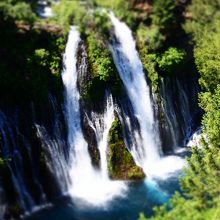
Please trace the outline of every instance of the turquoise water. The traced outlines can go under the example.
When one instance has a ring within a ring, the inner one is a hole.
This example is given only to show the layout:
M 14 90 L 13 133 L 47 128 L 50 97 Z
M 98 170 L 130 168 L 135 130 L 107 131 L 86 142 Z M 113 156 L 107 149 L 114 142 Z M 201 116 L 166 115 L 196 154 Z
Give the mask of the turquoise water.
M 173 193 L 177 190 L 179 191 L 179 186 L 177 176 L 165 180 L 134 182 L 128 184 L 128 190 L 124 197 L 116 198 L 106 205 L 101 206 L 103 207 L 94 207 L 78 201 L 74 201 L 68 197 L 64 197 L 60 198 L 53 203 L 51 207 L 38 212 L 29 217 L 25 218 L 28 220 L 134 220 L 138 219 L 139 213 L 144 212 L 146 216 L 151 217 L 153 214 L 152 208 L 157 205 L 160 205 L 167 201 Z

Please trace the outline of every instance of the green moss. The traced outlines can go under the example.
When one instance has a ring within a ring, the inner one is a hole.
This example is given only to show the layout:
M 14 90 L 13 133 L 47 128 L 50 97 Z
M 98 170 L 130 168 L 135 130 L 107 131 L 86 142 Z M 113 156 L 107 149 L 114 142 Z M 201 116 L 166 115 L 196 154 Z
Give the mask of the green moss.
M 108 162 L 108 166 L 109 174 L 112 179 L 127 179 L 132 180 L 143 179 L 145 176 L 142 169 L 136 165 L 133 159 L 131 154 L 126 147 L 124 141 L 123 142 L 122 130 L 120 122 L 118 118 L 116 118 L 114 122 L 113 121 L 112 126 L 109 133 L 109 141 Z
M 160 77 L 157 71 L 156 70 L 156 54 L 150 54 L 147 49 L 146 45 L 142 42 L 141 41 L 137 41 L 137 44 L 139 52 L 140 58 L 142 62 L 144 70 L 145 73 L 148 79 L 150 79 L 152 88 L 152 90 L 154 93 L 158 93 L 159 89 L 159 81 Z
M 102 100 L 104 96 L 106 88 L 110 88 L 114 97 L 121 95 L 121 82 L 119 77 L 111 55 L 102 37 L 97 33 L 91 32 L 86 38 L 87 49 L 88 55 L 88 59 L 90 67 L 91 78 L 85 86 L 83 90 L 82 99 L 90 103 L 96 103 Z

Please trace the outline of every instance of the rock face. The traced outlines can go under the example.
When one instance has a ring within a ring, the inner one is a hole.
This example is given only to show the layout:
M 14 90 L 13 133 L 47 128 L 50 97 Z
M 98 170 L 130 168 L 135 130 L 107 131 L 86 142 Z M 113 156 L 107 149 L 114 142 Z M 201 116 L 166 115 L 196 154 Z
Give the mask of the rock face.
M 100 163 L 100 156 L 99 151 L 97 147 L 97 143 L 96 136 L 94 131 L 89 124 L 89 120 L 88 116 L 90 116 L 91 112 L 92 111 L 90 106 L 81 98 L 80 105 L 81 118 L 82 126 L 84 137 L 88 144 L 88 149 L 91 159 L 93 165 L 97 167 L 99 167 Z M 86 85 L 91 79 L 91 74 L 89 70 L 88 57 L 84 43 L 82 41 L 79 46 L 78 53 L 77 65 L 78 73 L 78 80 L 77 78 L 78 87 L 80 94 L 81 97 L 83 96 L 83 90 Z
M 108 143 L 109 141 L 108 152 L 108 166 L 109 174 L 112 179 L 121 180 L 138 180 L 143 179 L 145 176 L 143 169 L 136 165 L 133 159 L 131 154 L 126 147 L 122 136 L 122 128 L 120 122 L 118 118 L 116 118 L 112 125 L 111 130 L 110 128 Z

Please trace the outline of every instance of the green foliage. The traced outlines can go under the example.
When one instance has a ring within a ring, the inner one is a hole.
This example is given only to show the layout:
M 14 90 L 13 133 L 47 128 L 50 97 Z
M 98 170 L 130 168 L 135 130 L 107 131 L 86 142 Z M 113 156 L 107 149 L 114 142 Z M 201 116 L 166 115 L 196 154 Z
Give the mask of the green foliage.
M 3 2 L 0 2 L 0 14 L 3 14 L 3 18 L 6 20 L 9 19 L 13 19 L 17 21 L 24 21 L 29 23 L 33 23 L 36 19 L 36 16 L 32 10 L 31 6 L 23 1 L 15 1 L 7 0 Z
M 185 199 L 177 193 L 171 200 L 171 211 L 167 212 L 167 208 L 165 205 L 160 207 L 161 208 L 155 208 L 156 217 L 151 218 L 151 220 L 192 220 L 190 219 L 197 220 L 204 220 L 211 219 L 215 220 L 219 219 L 219 207 L 220 209 L 219 205 L 209 209 L 198 209 L 197 205 L 197 201 L 193 200 L 187 200 Z
M 112 64 L 110 59 L 109 58 L 110 55 L 108 50 L 105 47 L 105 46 L 102 41 L 97 39 L 98 38 L 96 34 L 94 32 L 87 37 L 88 53 L 90 64 L 91 62 L 93 76 L 97 76 L 101 79 L 99 80 L 108 81 L 114 73 L 113 65 Z
M 109 31 L 111 27 L 112 23 L 111 25 L 110 19 L 106 11 L 100 10 L 96 10 L 94 14 L 94 19 L 95 27 L 99 33 L 100 33 L 107 38 L 109 37 Z
M 64 38 L 61 33 L 58 33 L 50 29 L 45 31 L 45 27 L 39 22 L 32 25 L 22 22 L 18 22 L 11 17 L 6 17 L 7 13 L 0 14 L 0 19 L 5 21 L 0 23 L 1 34 L 0 39 L 0 58 L 2 62 L 0 64 L 0 97 L 13 103 L 30 100 L 34 100 L 42 103 L 47 97 L 49 91 L 61 97 L 60 93 L 62 86 L 59 73 L 61 64 L 62 54 L 64 46 Z
M 153 5 L 152 17 L 151 15 L 153 25 L 157 26 L 160 30 L 165 31 L 166 29 L 166 32 L 173 28 L 177 22 L 175 14 L 176 5 L 176 1 L 170 0 L 154 0 Z
M 176 72 L 182 65 L 185 59 L 186 55 L 185 51 L 175 48 L 171 47 L 166 51 L 161 55 L 161 56 L 157 58 L 157 62 L 160 69 L 164 71 L 169 73 L 173 73 L 176 69 Z
M 118 17 L 124 21 L 128 24 L 132 25 L 133 21 L 133 15 L 131 11 L 132 10 L 129 10 L 131 6 L 130 5 L 130 1 L 124 0 L 110 0 L 106 1 L 100 0 L 95 0 L 95 2 L 97 6 L 106 8 L 114 11 Z
M 192 19 L 188 20 L 184 26 L 186 31 L 194 36 L 195 40 L 199 40 L 204 34 L 204 31 L 211 31 L 215 22 L 219 20 L 220 18 L 220 13 L 219 9 L 220 5 L 220 1 L 218 0 L 193 0 L 191 4 L 189 5 L 187 10 L 189 15 L 193 18 Z
M 144 213 L 140 213 L 139 216 L 138 220 L 146 220 L 145 215 L 144 217 Z
M 154 54 L 149 54 L 147 50 L 146 46 L 143 46 L 139 45 L 140 49 L 139 50 L 140 56 L 144 69 L 144 71 L 149 79 L 150 79 L 152 87 L 152 89 L 154 93 L 157 93 L 159 88 L 159 76 L 156 70 L 156 55 Z
M 220 84 L 220 23 L 217 24 L 213 32 L 205 32 L 204 36 L 199 40 L 196 48 L 194 53 L 196 65 L 199 72 L 201 76 L 199 80 L 200 84 L 205 91 L 208 91 L 213 92 L 216 87 L 216 85 Z
M 90 13 L 87 7 L 87 5 L 82 3 L 83 2 L 77 1 L 61 0 L 59 4 L 54 5 L 53 11 L 55 15 L 55 20 L 57 21 L 66 28 L 67 32 L 68 31 L 69 25 L 78 25 L 81 31 L 83 31 L 84 30 L 87 23 L 89 22 L 90 18 Z
M 150 219 L 153 220 L 180 220 L 184 219 L 189 220 L 204 220 L 211 219 L 215 220 L 220 219 L 220 184 L 220 123 L 220 87 L 219 48 L 220 26 L 217 20 L 219 13 L 219 7 L 220 5 L 218 0 L 208 1 L 194 0 L 189 7 L 193 20 L 187 22 L 188 27 L 190 26 L 190 31 L 193 35 L 196 43 L 196 47 L 194 51 L 194 55 L 197 68 L 201 76 L 199 81 L 203 91 L 199 97 L 200 106 L 204 110 L 204 114 L 202 122 L 202 127 L 203 135 L 200 144 L 200 148 L 196 147 L 192 148 L 192 156 L 188 160 L 188 166 L 185 170 L 185 174 L 180 181 L 183 195 L 177 194 L 173 196 L 169 203 L 155 209 L 155 216 Z
M 219 149 L 212 147 L 206 147 L 203 144 L 204 148 L 200 149 L 194 148 L 192 153 L 192 157 L 188 159 L 189 167 L 185 169 L 185 175 L 181 181 L 181 185 L 184 192 L 185 198 L 178 193 L 171 199 L 169 204 L 170 208 L 166 205 L 161 207 L 155 208 L 155 217 L 151 218 L 151 220 L 180 220 L 184 219 L 188 220 L 192 219 L 199 220 L 215 219 L 219 219 L 220 215 L 220 201 L 219 197 L 220 189 L 219 185 L 220 177 L 220 156 Z
M 47 65 L 47 61 L 49 54 L 49 52 L 47 50 L 43 49 L 36 49 L 34 52 L 34 54 L 32 60 L 36 60 L 34 61 L 36 62 L 40 65 L 45 66 Z
M 120 95 L 121 91 L 121 82 L 117 73 L 112 57 L 101 36 L 96 33 L 92 32 L 86 39 L 87 44 L 88 58 L 90 66 L 91 78 L 91 79 L 88 83 L 84 89 L 83 95 L 83 99 L 89 101 L 87 102 L 94 101 L 92 102 L 100 101 L 104 96 L 106 87 L 109 87 L 112 91 L 113 95 L 116 96 Z
M 147 47 L 149 52 L 154 52 L 160 49 L 163 45 L 165 39 L 163 35 L 161 33 L 158 26 L 153 25 L 150 27 L 144 26 L 142 23 L 137 29 L 137 37 L 138 41 L 143 42 L 144 42 Z
M 203 109 L 205 112 L 205 114 L 203 118 L 203 129 L 207 139 L 210 144 L 216 147 L 220 147 L 220 140 L 219 136 L 220 132 L 220 110 L 219 112 L 220 104 L 220 85 L 219 83 L 213 95 L 209 92 L 203 93 L 200 95 L 200 105 Z
M 139 52 L 140 58 L 142 62 L 145 74 L 146 74 L 147 78 L 149 78 L 151 82 L 152 89 L 154 93 L 157 93 L 159 88 L 159 76 L 156 70 L 156 64 L 157 53 L 153 53 L 162 46 L 162 38 L 161 39 L 161 42 L 157 37 L 159 37 L 163 37 L 162 36 L 158 30 L 158 34 L 160 35 L 156 36 L 153 32 L 151 32 L 152 29 L 143 25 L 144 24 L 140 24 L 136 32 L 137 43 L 137 47 Z

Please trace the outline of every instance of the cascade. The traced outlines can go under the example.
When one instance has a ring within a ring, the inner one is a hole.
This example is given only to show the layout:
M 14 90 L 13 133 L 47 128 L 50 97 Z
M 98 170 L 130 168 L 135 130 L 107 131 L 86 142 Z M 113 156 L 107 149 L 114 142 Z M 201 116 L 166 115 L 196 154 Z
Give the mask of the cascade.
M 82 131 L 81 124 L 79 102 L 79 92 L 77 86 L 77 70 L 76 66 L 77 60 L 77 52 L 80 39 L 79 33 L 75 27 L 71 27 L 65 52 L 64 59 L 64 69 L 62 73 L 62 77 L 65 89 L 64 99 L 65 97 L 65 114 L 68 131 L 68 141 L 70 150 L 69 155 L 69 173 L 71 182 L 69 185 L 69 191 L 76 203 L 83 200 L 84 206 L 87 203 L 94 205 L 103 205 L 117 195 L 121 195 L 125 185 L 121 183 L 109 180 L 107 173 L 106 151 L 107 145 L 107 138 L 110 127 L 113 120 L 113 104 L 111 96 L 107 100 L 107 109 L 105 113 L 104 119 L 96 117 L 95 119 L 96 123 L 92 126 L 96 131 L 99 149 L 101 153 L 101 172 L 93 167 L 91 161 L 88 150 L 88 145 L 84 138 Z M 99 130 L 103 127 L 103 131 Z
M 61 134 L 62 134 L 61 127 L 60 128 L 61 123 L 59 115 L 57 111 L 57 103 L 53 96 L 49 95 L 49 103 L 51 107 L 54 114 L 53 125 L 53 135 L 51 136 L 48 132 L 46 128 L 42 125 L 35 123 L 37 137 L 38 137 L 41 143 L 42 147 L 44 151 L 44 159 L 46 164 L 50 171 L 56 179 L 59 185 L 59 189 L 61 193 L 65 193 L 67 190 L 68 181 L 69 179 L 67 169 L 67 149 L 64 148 L 66 144 Z
M 201 113 L 198 107 L 196 98 L 199 91 L 197 83 L 197 75 L 188 75 L 184 74 L 174 75 L 174 78 L 164 78 L 161 82 L 161 88 L 160 92 L 162 103 L 163 112 L 165 116 L 163 126 L 163 139 L 166 149 L 166 145 L 169 146 L 169 149 L 178 150 L 178 147 L 182 146 L 186 146 L 189 139 L 192 134 L 198 127 L 197 123 L 200 121 Z
M 107 160 L 108 134 L 112 124 L 115 118 L 114 115 L 114 107 L 113 100 L 112 96 L 108 94 L 106 100 L 106 107 L 103 117 L 102 114 L 101 114 L 94 112 L 92 112 L 91 116 L 91 120 L 89 120 L 89 123 L 95 132 L 98 145 L 99 153 L 100 151 L 101 169 L 102 177 L 105 178 L 109 178 L 108 176 Z
M 150 92 L 146 82 L 142 66 L 137 52 L 135 48 L 135 42 L 132 37 L 131 31 L 125 24 L 121 22 L 111 13 L 110 16 L 113 25 L 115 29 L 116 39 L 112 44 L 113 57 L 120 76 L 124 84 L 132 105 L 134 113 L 140 124 L 140 137 L 142 140 L 139 147 L 131 149 L 134 155 L 139 155 L 135 157 L 136 161 L 143 167 L 145 167 L 145 161 L 153 161 L 159 159 L 159 150 L 156 138 L 154 126 L 154 119 L 153 110 L 150 98 Z M 147 143 L 148 147 L 144 147 L 144 143 Z
M 0 111 L 0 138 L 1 154 L 4 159 L 4 167 L 10 175 L 7 177 L 3 177 L 4 181 L 8 181 L 9 189 L 3 185 L 5 191 L 4 206 L 0 207 L 0 213 L 3 213 L 3 209 L 8 210 L 13 203 L 13 202 L 20 205 L 18 206 L 21 216 L 25 216 L 42 208 L 50 206 L 48 194 L 48 189 L 45 183 L 49 178 L 49 176 L 53 177 L 54 182 L 53 187 L 50 187 L 49 194 L 51 192 L 57 195 L 66 192 L 66 182 L 67 176 L 65 162 L 66 155 L 63 146 L 65 146 L 60 126 L 61 122 L 58 112 L 58 106 L 54 98 L 50 94 L 48 103 L 51 108 L 51 115 L 56 114 L 53 118 L 53 130 L 51 134 L 46 126 L 51 123 L 39 120 L 35 111 L 34 105 L 27 109 L 32 113 L 25 116 L 28 118 L 28 123 L 23 123 L 23 112 L 19 108 L 12 112 L 7 109 Z M 27 125 L 32 127 L 31 131 L 25 129 Z M 45 164 L 44 172 L 42 175 L 42 168 Z M 3 195 L 0 199 L 0 204 L 2 203 Z
M 4 113 L 0 111 L 0 143 L 2 147 L 2 154 L 4 158 L 13 158 L 12 162 L 9 161 L 5 162 L 10 172 L 11 178 L 13 185 L 15 188 L 17 199 L 23 213 L 29 213 L 27 212 L 32 211 L 36 204 L 33 199 L 27 185 L 27 182 L 25 181 L 24 166 L 24 161 L 23 161 L 19 147 L 17 143 L 19 143 L 19 137 L 21 142 L 21 144 L 26 147 L 24 148 L 28 151 L 32 150 L 29 148 L 27 140 L 21 135 L 18 129 L 16 121 L 12 119 L 9 119 Z M 38 183 L 38 179 L 35 179 L 35 182 Z
M 157 123 L 154 117 L 153 107 L 151 102 L 150 91 L 149 87 L 146 82 L 141 62 L 136 49 L 135 40 L 133 39 L 131 31 L 126 24 L 118 20 L 112 12 L 109 15 L 115 31 L 115 38 L 113 38 L 111 45 L 111 49 L 114 61 L 129 98 L 133 109 L 133 113 L 139 122 L 140 128 L 139 135 L 134 135 L 136 140 L 130 150 L 134 158 L 136 163 L 142 167 L 148 176 L 156 176 L 161 177 L 174 171 L 182 168 L 184 161 L 180 158 L 175 156 L 163 157 L 161 154 L 159 137 L 156 124 Z M 129 124 L 127 127 L 131 127 Z

